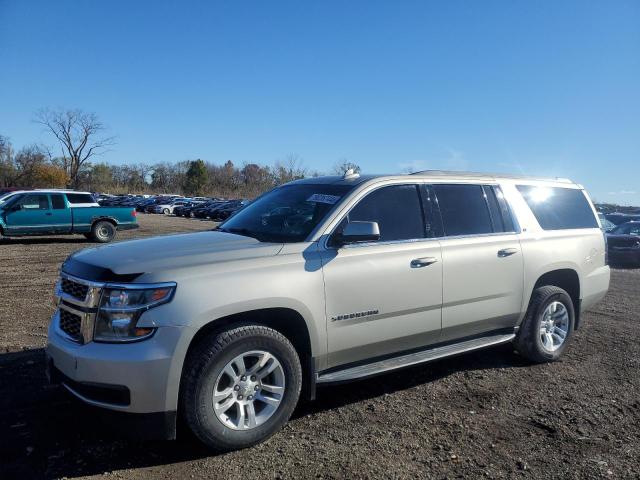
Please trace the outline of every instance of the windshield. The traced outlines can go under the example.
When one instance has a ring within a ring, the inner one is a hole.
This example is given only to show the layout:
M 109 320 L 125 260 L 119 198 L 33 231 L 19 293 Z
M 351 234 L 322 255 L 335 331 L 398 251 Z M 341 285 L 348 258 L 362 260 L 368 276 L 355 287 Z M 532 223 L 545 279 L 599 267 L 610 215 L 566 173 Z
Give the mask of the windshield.
M 7 192 L 0 194 L 0 204 L 1 204 L 9 200 L 14 196 L 17 195 L 17 192 Z
M 288 243 L 304 241 L 317 225 L 321 222 L 340 200 L 346 194 L 351 190 L 352 186 L 333 185 L 294 184 L 279 187 L 263 195 L 247 206 L 221 225 L 218 230 L 252 237 L 265 242 L 279 242 Z

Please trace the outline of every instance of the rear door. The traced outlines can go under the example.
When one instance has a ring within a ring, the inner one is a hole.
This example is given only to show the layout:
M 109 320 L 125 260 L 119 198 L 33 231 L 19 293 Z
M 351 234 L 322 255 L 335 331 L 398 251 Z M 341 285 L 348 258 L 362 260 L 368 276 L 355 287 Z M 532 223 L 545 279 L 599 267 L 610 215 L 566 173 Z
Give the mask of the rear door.
M 442 184 L 433 186 L 442 220 L 444 235 L 441 240 L 443 264 L 442 342 L 485 333 L 495 330 L 514 327 L 520 315 L 523 291 L 523 258 L 517 233 L 517 226 L 498 185 L 460 184 Z
M 71 232 L 72 226 L 72 214 L 71 210 L 68 206 L 64 195 L 60 193 L 50 194 L 51 210 L 51 219 L 50 219 L 53 230 L 58 233 L 67 233 Z
M 326 246 L 322 252 L 325 287 L 329 360 L 330 367 L 377 357 L 430 344 L 438 340 L 441 328 L 442 276 L 442 262 L 439 242 L 431 236 L 422 212 L 423 197 L 419 186 L 414 184 L 385 185 L 367 193 L 347 214 L 334 233 L 341 231 L 347 221 L 366 221 L 378 223 L 381 235 L 380 241 L 347 245 L 336 248 Z
M 8 234 L 22 234 L 47 233 L 51 231 L 51 221 L 52 213 L 50 207 L 49 198 L 47 194 L 42 194 L 30 193 L 22 196 L 12 207 L 6 214 L 5 219 Z

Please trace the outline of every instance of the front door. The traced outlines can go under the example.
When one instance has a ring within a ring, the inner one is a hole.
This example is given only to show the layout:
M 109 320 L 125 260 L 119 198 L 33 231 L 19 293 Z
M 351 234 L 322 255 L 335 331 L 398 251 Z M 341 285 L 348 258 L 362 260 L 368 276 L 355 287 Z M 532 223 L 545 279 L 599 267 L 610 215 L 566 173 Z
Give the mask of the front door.
M 33 193 L 26 194 L 13 204 L 9 211 L 5 215 L 5 222 L 7 226 L 7 233 L 16 235 L 25 234 L 32 234 L 50 231 L 52 215 L 49 202 L 49 198 L 47 194 L 38 194 Z
M 442 259 L 438 240 L 429 238 L 429 229 L 425 223 L 419 186 L 413 184 L 384 186 L 367 193 L 350 211 L 337 228 L 338 233 L 348 221 L 378 222 L 381 236 L 379 241 L 346 245 L 334 248 L 328 246 L 322 253 L 325 288 L 329 360 L 328 368 L 424 346 L 437 341 L 441 330 L 442 276 Z

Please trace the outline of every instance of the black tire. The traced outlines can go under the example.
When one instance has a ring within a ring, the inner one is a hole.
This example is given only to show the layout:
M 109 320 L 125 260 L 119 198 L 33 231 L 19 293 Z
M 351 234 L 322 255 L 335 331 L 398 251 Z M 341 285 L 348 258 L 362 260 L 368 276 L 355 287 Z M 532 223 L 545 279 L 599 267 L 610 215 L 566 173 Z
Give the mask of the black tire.
M 567 347 L 574 329 L 575 321 L 575 313 L 572 299 L 566 291 L 556 286 L 545 286 L 536 289 L 533 293 L 526 314 L 514 343 L 516 349 L 520 355 L 536 363 L 552 362 L 558 360 Z M 554 302 L 559 302 L 564 306 L 568 315 L 568 325 L 565 339 L 555 350 L 551 351 L 545 347 L 542 340 L 541 331 L 545 310 Z
M 302 381 L 302 374 L 300 360 L 294 347 L 282 334 L 270 328 L 256 325 L 238 327 L 204 337 L 190 353 L 185 363 L 181 388 L 181 411 L 188 426 L 199 439 L 209 447 L 217 451 L 230 451 L 249 447 L 264 441 L 279 430 L 289 419 L 298 402 Z M 282 367 L 286 385 L 280 404 L 271 417 L 262 424 L 251 429 L 243 430 L 232 429 L 225 425 L 216 415 L 213 407 L 212 394 L 216 380 L 228 363 L 239 355 L 255 350 L 265 351 L 276 357 Z
M 95 242 L 100 243 L 109 243 L 115 238 L 117 230 L 116 226 L 112 223 L 103 219 L 102 221 L 98 221 L 93 224 L 90 235 L 90 239 Z

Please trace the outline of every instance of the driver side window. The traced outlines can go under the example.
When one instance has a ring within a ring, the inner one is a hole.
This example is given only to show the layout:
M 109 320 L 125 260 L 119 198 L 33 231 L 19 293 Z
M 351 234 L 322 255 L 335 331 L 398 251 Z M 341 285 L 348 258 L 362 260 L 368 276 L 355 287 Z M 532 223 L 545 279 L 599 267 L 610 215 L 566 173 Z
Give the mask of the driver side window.
M 357 204 L 349 213 L 341 225 L 340 230 L 349 222 L 357 221 L 372 222 L 377 222 L 380 230 L 380 242 L 419 239 L 425 238 L 426 233 L 418 187 L 417 185 L 392 185 L 377 189 L 370 193 Z
M 30 194 L 25 196 L 19 201 L 19 205 L 25 210 L 49 210 L 49 201 L 47 195 L 38 195 Z

